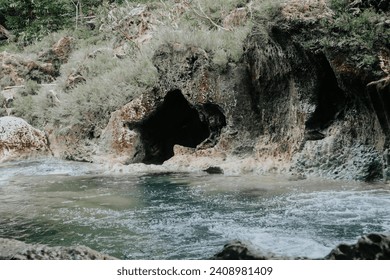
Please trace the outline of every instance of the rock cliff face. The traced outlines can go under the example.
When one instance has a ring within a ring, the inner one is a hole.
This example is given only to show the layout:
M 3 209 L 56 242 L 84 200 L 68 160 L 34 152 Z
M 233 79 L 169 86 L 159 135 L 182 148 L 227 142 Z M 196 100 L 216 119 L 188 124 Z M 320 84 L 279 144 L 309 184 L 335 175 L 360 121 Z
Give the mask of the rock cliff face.
M 382 82 L 379 91 L 373 85 L 379 82 L 367 83 L 375 77 L 368 78 L 347 62 L 347 56 L 336 49 L 324 51 L 313 51 L 306 49 L 298 42 L 299 36 L 293 35 L 300 31 L 291 26 L 276 25 L 271 28 L 268 38 L 253 36 L 249 38 L 246 54 L 254 90 L 251 94 L 254 109 L 258 114 L 259 130 L 261 134 L 257 142 L 256 151 L 258 157 L 271 158 L 275 155 L 290 163 L 289 170 L 305 174 L 341 179 L 374 180 L 382 177 L 383 165 L 382 154 L 387 148 L 386 115 L 385 103 L 376 96 L 384 96 L 380 91 L 386 91 L 390 88 Z M 372 96 L 376 98 L 374 102 Z
M 111 120 L 103 135 L 103 146 L 124 156 L 125 162 L 130 163 L 138 162 L 160 164 L 174 156 L 174 146 L 177 145 L 189 148 L 185 149 L 191 153 L 213 149 L 226 150 L 221 139 L 235 133 L 234 127 L 235 118 L 239 118 L 233 108 L 237 103 L 237 108 L 243 108 L 240 114 L 251 113 L 250 104 L 247 93 L 246 82 L 239 82 L 240 88 L 236 88 L 237 78 L 247 79 L 245 66 L 232 66 L 227 76 L 219 76 L 211 63 L 209 54 L 199 48 L 177 44 L 168 44 L 160 47 L 153 60 L 159 72 L 160 83 L 152 92 L 148 92 L 128 104 L 118 111 L 112 114 Z M 238 94 L 244 95 L 241 99 Z M 229 122 L 231 127 L 226 127 Z
M 267 32 L 259 32 L 256 25 L 244 44 L 244 55 L 239 63 L 232 63 L 222 72 L 211 62 L 214 54 L 202 49 L 177 43 L 162 45 L 155 54 L 153 61 L 159 73 L 159 81 L 154 90 L 133 101 L 114 114 L 105 132 L 104 150 L 109 153 L 115 152 L 123 163 L 143 162 L 161 164 L 176 168 L 190 167 L 204 169 L 216 164 L 228 172 L 282 172 L 339 179 L 376 180 L 387 176 L 388 155 L 389 117 L 388 98 L 390 81 L 385 68 L 362 70 L 350 63 L 348 50 L 340 48 L 315 49 L 306 47 L 302 42 L 306 28 L 316 29 L 314 22 L 332 14 L 323 1 L 313 1 L 313 15 L 290 19 L 299 1 L 290 1 L 290 6 L 285 6 L 279 19 L 272 24 Z M 378 58 L 382 53 L 383 61 L 388 61 L 388 45 L 378 49 Z

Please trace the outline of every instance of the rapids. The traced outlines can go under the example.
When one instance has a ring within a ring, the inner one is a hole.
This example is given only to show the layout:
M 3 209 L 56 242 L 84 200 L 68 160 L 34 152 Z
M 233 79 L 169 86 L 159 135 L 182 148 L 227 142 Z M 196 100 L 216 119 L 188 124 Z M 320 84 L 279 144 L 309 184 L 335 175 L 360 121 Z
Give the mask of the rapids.
M 119 258 L 128 259 L 205 259 L 220 251 L 225 243 L 232 240 L 239 240 L 262 252 L 269 252 L 285 256 L 303 256 L 311 258 L 323 257 L 340 242 L 355 243 L 359 236 L 373 232 L 390 233 L 390 188 L 384 183 L 367 184 L 355 182 L 316 180 L 311 179 L 292 181 L 285 177 L 245 175 L 240 176 L 212 175 L 200 172 L 188 173 L 175 173 L 135 172 L 127 174 L 110 174 L 91 164 L 52 160 L 0 164 L 0 237 L 17 239 L 30 243 L 40 243 L 56 246 L 84 245 Z

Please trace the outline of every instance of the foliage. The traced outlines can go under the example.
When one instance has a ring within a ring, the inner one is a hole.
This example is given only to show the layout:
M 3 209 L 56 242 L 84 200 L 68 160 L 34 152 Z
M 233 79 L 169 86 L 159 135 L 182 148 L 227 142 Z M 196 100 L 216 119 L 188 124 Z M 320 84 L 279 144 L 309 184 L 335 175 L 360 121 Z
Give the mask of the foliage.
M 364 9 L 351 9 L 349 5 L 349 1 L 341 0 L 332 0 L 331 7 L 335 13 L 333 18 L 322 21 L 322 26 L 325 30 L 325 35 L 321 40 L 322 45 L 326 47 L 335 47 L 349 49 L 352 54 L 349 59 L 360 69 L 373 69 L 373 65 L 379 61 L 376 55 L 378 46 L 384 46 L 389 45 L 390 31 L 386 24 L 389 14 L 376 10 L 372 7 L 368 7 Z
M 110 58 L 115 61 L 110 71 L 104 71 L 91 75 L 84 84 L 79 85 L 71 91 L 67 93 L 63 93 L 60 97 L 61 102 L 53 113 L 52 117 L 60 126 L 65 127 L 74 125 L 78 125 L 88 130 L 103 129 L 108 121 L 110 114 L 128 102 L 133 98 L 152 87 L 156 81 L 157 77 L 156 70 L 148 57 L 139 57 L 135 60 L 127 59 L 121 60 Z M 104 63 L 104 59 L 100 58 L 96 58 L 95 64 Z
M 37 82 L 32 80 L 28 80 L 23 88 L 22 88 L 17 92 L 21 95 L 24 96 L 33 95 L 37 95 L 40 88 L 40 86 Z
M 38 108 L 36 103 L 35 103 L 33 98 L 31 95 L 23 97 L 19 98 L 16 98 L 13 103 L 13 114 L 18 117 L 21 117 L 29 123 L 31 124 L 35 124 L 36 118 L 35 112 L 38 112 Z
M 5 17 L 5 26 L 16 34 L 21 42 L 25 44 L 42 38 L 50 32 L 58 30 L 71 23 L 71 18 L 69 14 L 72 10 L 68 0 L 59 0 L 55 1 L 47 0 L 40 0 L 36 1 L 30 0 L 0 0 L 0 13 Z
M 76 22 L 76 17 L 80 17 L 86 15 L 93 14 L 97 7 L 103 4 L 104 0 L 22 0 L 0 0 L 0 24 L 2 24 L 16 35 L 19 42 L 23 45 L 27 45 L 40 40 L 51 32 L 74 26 Z M 124 1 L 109 1 L 113 3 L 121 3 Z

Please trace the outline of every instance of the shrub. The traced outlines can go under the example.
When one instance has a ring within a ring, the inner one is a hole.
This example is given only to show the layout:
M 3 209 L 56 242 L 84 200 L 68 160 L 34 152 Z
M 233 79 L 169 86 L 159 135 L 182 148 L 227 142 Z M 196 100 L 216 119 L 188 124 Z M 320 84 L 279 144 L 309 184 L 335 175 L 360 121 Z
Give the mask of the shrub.
M 18 93 L 23 96 L 33 95 L 37 95 L 40 88 L 40 86 L 37 82 L 32 80 L 28 80 L 25 85 L 25 86 L 20 89 L 19 89 Z
M 103 71 L 88 78 L 85 83 L 79 85 L 75 88 L 66 93 L 62 93 L 59 98 L 61 102 L 56 109 L 52 111 L 52 118 L 59 126 L 64 127 L 77 125 L 84 129 L 85 134 L 97 129 L 103 129 L 106 125 L 112 112 L 118 109 L 135 97 L 153 87 L 157 78 L 157 72 L 149 58 L 141 55 L 134 60 L 129 58 L 121 60 L 112 57 L 114 67 L 108 71 Z
M 386 21 L 389 15 L 373 8 L 368 7 L 364 9 L 352 9 L 348 6 L 349 1 L 341 0 L 332 0 L 331 6 L 335 13 L 334 18 L 322 21 L 322 27 L 325 31 L 324 36 L 321 40 L 322 45 L 326 47 L 340 47 L 348 49 L 353 54 L 349 58 L 358 68 L 365 69 L 374 69 L 373 65 L 378 63 L 377 52 L 379 51 L 378 47 L 389 45 L 390 29 L 386 27 Z
M 71 22 L 71 18 L 69 14 L 72 10 L 69 1 L 63 0 L 52 1 L 50 0 L 38 0 L 34 1 L 30 0 L 0 0 L 0 12 L 5 18 L 5 23 L 6 27 L 14 32 L 22 43 L 25 44 L 41 39 L 51 31 L 59 30 Z
M 20 117 L 27 121 L 27 122 L 34 125 L 37 117 L 35 113 L 35 109 L 37 108 L 32 96 L 30 95 L 29 95 L 24 97 L 16 98 L 13 103 L 13 114 L 18 117 Z

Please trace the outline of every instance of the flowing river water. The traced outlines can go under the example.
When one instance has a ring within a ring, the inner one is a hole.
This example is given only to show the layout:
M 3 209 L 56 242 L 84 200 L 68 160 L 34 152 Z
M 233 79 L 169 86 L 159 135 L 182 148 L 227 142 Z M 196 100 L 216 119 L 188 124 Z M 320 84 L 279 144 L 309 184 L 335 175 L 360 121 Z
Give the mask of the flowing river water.
M 223 245 L 232 240 L 239 240 L 262 252 L 272 252 L 278 255 L 289 256 L 323 257 L 340 242 L 355 243 L 359 236 L 373 232 L 390 233 L 390 187 L 384 183 L 367 184 L 363 183 L 319 180 L 308 180 L 292 181 L 282 177 L 246 175 L 241 176 L 211 175 L 203 173 L 146 173 L 138 172 L 116 175 L 104 173 L 89 164 L 57 161 L 46 161 L 22 162 L 0 164 L 0 237 L 17 239 L 30 243 L 40 243 L 56 246 L 84 245 L 122 259 L 206 259 L 222 249 Z

